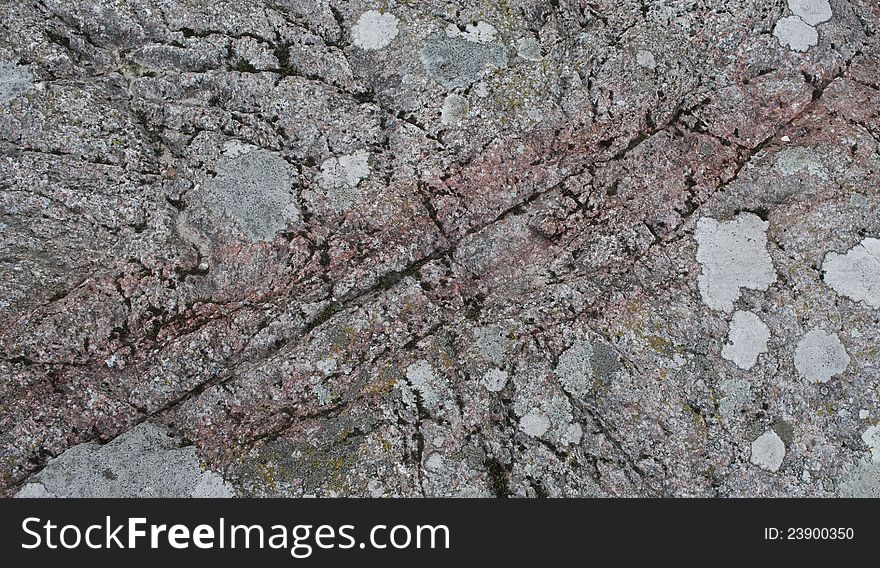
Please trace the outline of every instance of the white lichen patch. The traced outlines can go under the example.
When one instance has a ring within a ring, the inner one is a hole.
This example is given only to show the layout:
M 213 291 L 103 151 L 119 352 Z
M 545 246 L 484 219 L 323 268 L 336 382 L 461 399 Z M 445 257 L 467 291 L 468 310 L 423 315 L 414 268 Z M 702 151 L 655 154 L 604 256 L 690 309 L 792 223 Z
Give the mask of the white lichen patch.
M 818 33 L 816 29 L 797 16 L 789 16 L 779 20 L 774 28 L 773 33 L 781 45 L 795 51 L 801 52 L 805 52 L 810 48 L 818 45 Z
M 469 104 L 467 99 L 461 95 L 453 94 L 448 94 L 444 101 L 441 113 L 441 123 L 445 125 L 455 124 L 466 118 L 469 111 Z
M 582 396 L 588 393 L 592 387 L 593 377 L 592 361 L 593 349 L 589 342 L 577 341 L 560 355 L 558 363 L 555 369 L 555 374 L 565 390 L 573 396 Z
M 229 142 L 224 147 L 224 152 L 216 166 L 216 176 L 204 184 L 205 198 L 209 209 L 228 217 L 254 242 L 270 240 L 289 223 L 297 223 L 302 216 L 293 190 L 294 170 L 284 159 L 272 152 L 236 142 Z
M 445 391 L 447 385 L 445 379 L 437 376 L 432 366 L 426 360 L 418 360 L 407 367 L 406 372 L 407 379 L 412 388 L 420 397 L 426 407 L 431 408 L 435 407 L 441 401 L 441 397 Z
M 518 57 L 524 60 L 534 62 L 538 62 L 543 60 L 542 49 L 540 43 L 535 38 L 528 37 L 518 40 L 516 47 Z
M 731 361 L 738 367 L 744 370 L 748 370 L 756 364 L 759 355 L 766 352 L 770 335 L 770 331 L 767 325 L 754 313 L 745 311 L 737 311 L 733 314 L 730 324 L 728 335 L 728 342 L 722 347 L 721 356 Z
M 862 435 L 862 439 L 871 451 L 871 461 L 876 464 L 880 464 L 880 426 L 876 425 L 873 425 L 866 430 Z
M 767 239 L 766 232 L 769 224 L 752 213 L 741 213 L 728 223 L 705 217 L 699 220 L 696 227 L 695 236 L 698 245 L 696 259 L 702 266 L 702 271 L 698 279 L 698 285 L 703 301 L 713 309 L 731 312 L 743 289 L 766 290 L 776 279 L 771 257 L 766 249 Z
M 866 238 L 843 255 L 830 251 L 824 259 L 822 268 L 825 282 L 838 293 L 856 301 L 860 301 L 875 309 L 880 309 L 880 239 Z
M 330 158 L 321 163 L 321 171 L 318 177 L 319 186 L 323 189 L 328 200 L 337 212 L 349 209 L 358 201 L 359 195 L 357 191 L 358 185 L 370 175 L 369 154 L 366 150 L 359 150 L 351 154 L 343 155 Z
M 829 20 L 833 17 L 832 9 L 828 0 L 787 0 L 788 6 L 794 15 L 799 17 L 806 23 L 814 26 Z
M 786 453 L 785 445 L 781 438 L 774 431 L 770 430 L 765 432 L 752 442 L 750 459 L 751 463 L 768 471 L 773 472 L 777 472 L 780 468 Z
M 645 50 L 639 50 L 636 55 L 636 61 L 639 66 L 649 69 L 654 70 L 657 66 L 655 55 L 651 51 Z
M 523 432 L 533 437 L 539 438 L 548 431 L 551 425 L 549 417 L 543 412 L 537 409 L 533 409 L 521 418 L 519 425 Z
M 486 389 L 491 392 L 498 392 L 502 390 L 508 381 L 508 373 L 496 368 L 492 368 L 486 372 L 482 380 L 482 382 Z
M 72 447 L 51 461 L 18 493 L 17 497 L 72 497 L 84 498 L 107 497 L 232 497 L 234 492 L 218 473 L 202 470 L 194 446 L 179 447 L 163 428 L 149 423 L 144 423 L 104 445 L 91 442 Z
M 13 63 L 0 63 L 0 104 L 5 104 L 20 96 L 32 88 L 33 82 L 32 74 L 28 66 L 20 65 Z
M 490 43 L 495 41 L 497 34 L 497 29 L 490 24 L 484 21 L 480 21 L 475 23 L 470 23 L 465 26 L 464 32 L 459 31 L 457 27 L 451 25 L 446 32 L 452 37 L 457 36 L 472 42 L 482 44 Z
M 390 13 L 383 13 L 376 10 L 369 10 L 361 15 L 352 29 L 352 40 L 355 46 L 364 50 L 379 50 L 388 47 L 399 33 L 398 18 Z
M 815 383 L 827 383 L 831 378 L 844 372 L 851 359 L 836 333 L 829 334 L 820 329 L 814 329 L 807 333 L 799 342 L 794 353 L 794 365 L 799 374 L 810 382 Z

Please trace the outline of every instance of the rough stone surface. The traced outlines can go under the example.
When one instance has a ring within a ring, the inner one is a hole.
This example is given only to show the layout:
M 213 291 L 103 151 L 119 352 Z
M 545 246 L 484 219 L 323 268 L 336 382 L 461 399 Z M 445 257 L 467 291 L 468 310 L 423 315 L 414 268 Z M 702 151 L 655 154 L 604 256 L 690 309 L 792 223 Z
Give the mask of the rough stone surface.
M 301 496 L 786 496 L 877 495 L 879 474 L 863 435 L 880 415 L 880 335 L 871 243 L 880 238 L 880 6 L 875 0 L 832 0 L 826 3 L 754 0 L 672 1 L 281 0 L 25 0 L 0 2 L 0 488 L 5 496 L 160 491 L 182 495 Z M 752 442 L 763 432 L 785 456 L 775 473 L 758 467 Z M 737 330 L 733 313 L 752 313 L 770 330 L 767 344 Z

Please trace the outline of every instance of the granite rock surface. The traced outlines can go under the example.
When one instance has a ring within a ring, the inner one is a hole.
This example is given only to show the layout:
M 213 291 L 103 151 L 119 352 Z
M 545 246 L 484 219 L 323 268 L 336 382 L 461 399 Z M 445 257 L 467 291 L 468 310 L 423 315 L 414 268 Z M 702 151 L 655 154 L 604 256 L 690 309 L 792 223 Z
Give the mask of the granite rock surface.
M 876 429 L 880 414 L 880 57 L 880 6 L 875 0 L 388 0 L 0 0 L 0 490 L 5 495 L 81 495 L 92 478 L 107 495 L 382 496 L 823 496 L 880 494 Z M 174 484 L 157 482 L 173 469 Z

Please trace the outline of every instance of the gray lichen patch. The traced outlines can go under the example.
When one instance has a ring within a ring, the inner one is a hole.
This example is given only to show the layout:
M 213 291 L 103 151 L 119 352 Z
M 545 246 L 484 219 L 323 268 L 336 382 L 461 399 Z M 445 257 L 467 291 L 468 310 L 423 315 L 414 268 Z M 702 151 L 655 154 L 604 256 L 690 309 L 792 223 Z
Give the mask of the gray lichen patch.
M 838 495 L 842 497 L 853 498 L 880 498 L 880 464 L 872 463 L 868 460 L 862 460 L 848 470 L 844 475 L 839 485 L 838 491 Z
M 816 29 L 797 16 L 789 16 L 779 20 L 773 30 L 773 34 L 782 46 L 787 47 L 794 51 L 805 52 L 810 48 L 818 45 L 818 33 Z
M 149 498 L 176 497 L 231 497 L 234 493 L 218 473 L 201 469 L 194 446 L 181 447 L 161 427 L 148 423 L 143 423 L 105 445 L 89 442 L 72 447 L 54 459 L 18 493 L 16 497 L 60 497 L 83 498 L 114 497 L 145 497 Z
M 437 376 L 433 367 L 426 360 L 418 360 L 406 368 L 406 377 L 411 387 L 420 397 L 422 401 L 427 408 L 434 408 L 440 403 L 447 389 L 447 383 L 445 379 Z
M 239 143 L 231 142 L 224 147 L 224 152 L 216 166 L 217 175 L 205 184 L 205 194 L 208 207 L 217 213 L 229 217 L 254 242 L 270 240 L 289 223 L 297 223 L 302 216 L 292 187 L 294 179 L 293 167 L 275 153 Z
M 831 19 L 833 14 L 832 9 L 828 0 L 788 0 L 787 4 L 792 13 L 800 18 L 806 23 L 810 25 L 816 25 Z
M 652 51 L 644 50 L 639 50 L 636 55 L 636 61 L 639 66 L 649 69 L 654 70 L 657 66 L 657 62 L 655 56 Z
M 876 425 L 871 425 L 862 435 L 862 439 L 871 451 L 871 461 L 876 464 L 880 464 L 880 426 Z
M 594 390 L 598 382 L 607 380 L 620 366 L 620 361 L 616 351 L 610 346 L 602 342 L 594 344 L 584 341 L 576 341 L 560 355 L 558 363 L 555 369 L 555 373 L 563 388 L 570 394 L 576 396 L 583 396 Z
M 589 342 L 577 341 L 560 355 L 555 373 L 564 389 L 572 395 L 583 396 L 591 390 L 593 381 L 593 371 L 592 367 L 593 347 Z
M 448 90 L 468 87 L 479 80 L 487 70 L 494 68 L 506 69 L 508 61 L 506 50 L 502 45 L 495 43 L 482 44 L 459 37 L 451 37 L 440 35 L 430 37 L 420 53 L 421 60 L 428 75 Z
M 752 398 L 751 386 L 747 381 L 739 379 L 727 379 L 720 384 L 723 395 L 719 403 L 719 411 L 724 419 L 728 422 L 734 420 L 743 408 Z
M 727 343 L 722 347 L 721 356 L 731 361 L 738 367 L 744 370 L 748 370 L 756 364 L 759 355 L 766 352 L 770 334 L 768 326 L 754 313 L 745 311 L 738 311 L 733 314 L 730 324 Z
M 20 96 L 29 90 L 32 86 L 33 82 L 33 78 L 29 67 L 12 63 L 4 63 L 0 62 L 0 104 L 5 104 Z
M 695 236 L 698 245 L 696 258 L 703 268 L 697 282 L 703 301 L 713 309 L 729 312 L 733 310 L 734 302 L 739 299 L 742 289 L 766 290 L 776 279 L 771 257 L 766 249 L 768 223 L 752 213 L 741 213 L 728 223 L 705 217 L 699 220 L 696 227 Z
M 359 196 L 357 189 L 360 183 L 370 175 L 369 154 L 366 150 L 359 150 L 353 153 L 330 158 L 321 163 L 321 170 L 318 181 L 332 207 L 338 212 L 349 209 L 358 202 Z
M 771 472 L 777 472 L 780 468 L 786 453 L 785 444 L 775 431 L 771 430 L 765 432 L 752 442 L 750 461 L 755 465 Z
M 362 13 L 352 30 L 352 40 L 355 46 L 365 50 L 378 50 L 388 47 L 399 33 L 397 17 L 390 13 L 385 13 L 375 10 L 370 10 Z
M 543 60 L 541 45 L 535 38 L 527 37 L 519 40 L 516 45 L 518 58 L 519 57 L 524 60 L 532 62 L 538 62 Z
M 496 368 L 494 368 L 487 371 L 483 377 L 482 382 L 486 389 L 491 392 L 498 392 L 502 390 L 508 381 L 508 373 Z
M 475 339 L 475 345 L 478 351 L 483 357 L 497 365 L 502 364 L 509 349 L 512 341 L 507 337 L 506 331 L 499 325 L 491 324 L 476 329 L 474 333 Z
M 794 356 L 794 365 L 799 374 L 810 382 L 817 383 L 827 383 L 831 378 L 844 372 L 849 363 L 850 358 L 845 348 L 836 334 L 830 334 L 820 329 L 814 329 L 809 332 L 801 339 L 796 348 Z
M 821 160 L 812 149 L 802 147 L 786 148 L 778 153 L 776 160 L 776 167 L 784 175 L 789 176 L 800 172 L 804 172 L 817 177 L 823 180 L 827 179 L 828 173 Z
M 538 409 L 532 409 L 521 418 L 519 424 L 521 429 L 527 434 L 532 437 L 539 438 L 545 434 L 550 429 L 551 423 L 550 419 L 545 413 Z
M 823 264 L 824 281 L 838 293 L 856 301 L 860 301 L 875 309 L 880 309 L 880 239 L 866 238 L 843 255 L 831 251 L 826 255 Z
M 469 103 L 465 97 L 455 94 L 449 94 L 444 101 L 441 114 L 441 123 L 445 125 L 455 124 L 466 118 L 469 110 Z

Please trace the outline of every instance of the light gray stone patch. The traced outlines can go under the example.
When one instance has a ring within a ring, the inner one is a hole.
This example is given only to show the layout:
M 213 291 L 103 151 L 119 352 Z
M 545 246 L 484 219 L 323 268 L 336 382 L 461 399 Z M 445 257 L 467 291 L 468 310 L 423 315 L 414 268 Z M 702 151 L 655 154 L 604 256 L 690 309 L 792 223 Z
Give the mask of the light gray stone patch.
M 825 282 L 838 293 L 858 302 L 860 301 L 873 308 L 880 309 L 880 239 L 872 238 L 866 238 L 843 255 L 831 251 L 826 256 L 822 266 Z
M 849 363 L 850 358 L 837 334 L 826 332 L 820 329 L 814 329 L 807 333 L 799 342 L 795 350 L 794 361 L 795 368 L 802 377 L 813 383 L 827 383 L 831 378 L 844 372 Z
M 362 13 L 352 30 L 352 41 L 355 46 L 364 50 L 378 50 L 388 47 L 397 36 L 399 32 L 397 17 L 390 13 L 385 13 L 375 10 L 370 10 Z
M 20 65 L 9 62 L 4 63 L 0 61 L 0 104 L 5 104 L 20 96 L 33 87 L 33 76 L 28 66 Z
M 508 61 L 506 49 L 498 43 L 481 44 L 459 37 L 449 37 L 442 34 L 430 37 L 420 53 L 420 59 L 429 76 L 448 90 L 467 87 L 478 81 L 487 70 L 507 67 Z
M 779 20 L 773 30 L 773 34 L 777 39 L 782 47 L 787 47 L 794 51 L 805 52 L 818 44 L 818 33 L 816 29 L 805 22 L 798 16 L 789 16 Z
M 74 446 L 52 460 L 18 493 L 17 497 L 56 496 L 73 498 L 126 497 L 154 498 L 205 497 L 232 497 L 233 491 L 217 472 L 202 471 L 194 446 L 181 447 L 161 427 L 145 422 L 104 445 L 92 442 Z
M 360 196 L 358 190 L 359 184 L 370 175 L 369 154 L 366 150 L 359 150 L 353 153 L 327 159 L 322 163 L 318 181 L 332 207 L 338 212 L 349 209 L 358 202 Z
M 766 470 L 774 473 L 779 470 L 784 459 L 786 452 L 784 443 L 780 437 L 774 431 L 770 430 L 765 432 L 752 442 L 750 459 L 751 463 Z
M 733 314 L 730 324 L 727 343 L 722 347 L 721 356 L 731 361 L 738 367 L 744 370 L 748 370 L 756 364 L 759 355 L 766 352 L 770 335 L 770 331 L 767 325 L 754 313 L 745 311 L 737 311 Z
M 298 223 L 302 216 L 293 190 L 294 170 L 287 162 L 273 152 L 234 142 L 224 145 L 224 152 L 216 166 L 217 176 L 205 183 L 204 191 L 208 207 L 219 214 L 229 217 L 253 242 L 269 241 L 289 223 Z
M 827 21 L 831 19 L 833 15 L 832 9 L 828 0 L 788 0 L 787 3 L 789 8 L 793 14 L 801 19 L 807 24 L 814 26 Z
M 697 260 L 702 266 L 702 271 L 698 279 L 698 285 L 703 301 L 713 309 L 729 312 L 733 310 L 735 301 L 739 299 L 742 289 L 765 290 L 777 279 L 771 258 L 766 249 L 768 223 L 752 213 L 741 213 L 727 223 L 707 217 L 701 218 L 697 224 L 695 234 L 697 245 Z

